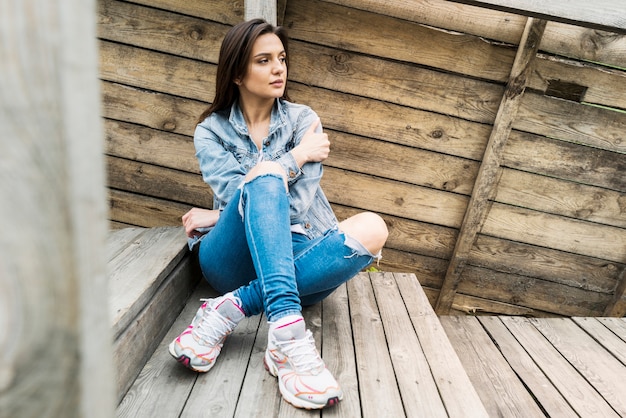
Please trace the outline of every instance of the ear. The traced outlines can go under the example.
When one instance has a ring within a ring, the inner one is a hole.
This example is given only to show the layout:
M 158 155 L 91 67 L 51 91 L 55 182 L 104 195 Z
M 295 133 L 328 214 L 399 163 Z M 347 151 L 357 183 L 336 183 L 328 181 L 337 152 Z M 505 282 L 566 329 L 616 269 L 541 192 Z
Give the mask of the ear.
M 238 86 L 240 86 L 242 84 L 241 79 L 237 78 L 238 79 L 234 79 L 233 82 Z

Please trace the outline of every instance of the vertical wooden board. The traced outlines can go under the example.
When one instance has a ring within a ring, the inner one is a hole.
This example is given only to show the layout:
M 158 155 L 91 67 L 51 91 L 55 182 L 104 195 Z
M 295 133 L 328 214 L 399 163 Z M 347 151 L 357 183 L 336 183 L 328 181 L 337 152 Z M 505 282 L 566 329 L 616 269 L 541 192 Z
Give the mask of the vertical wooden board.
M 338 405 L 323 412 L 323 417 L 336 417 L 349 418 L 361 415 L 361 407 L 357 377 L 357 370 L 351 324 L 347 292 L 347 285 L 343 284 L 322 302 L 322 319 L 323 323 L 322 354 L 327 367 L 338 381 L 344 394 L 344 398 Z M 351 280 L 360 280 L 358 276 Z
M 478 319 L 494 341 L 502 354 L 511 367 L 519 377 L 528 390 L 550 417 L 578 417 L 576 413 L 520 344 L 504 325 L 497 316 L 480 316 Z
M 602 324 L 603 323 L 596 318 L 582 318 L 580 317 L 571 319 L 582 328 L 593 338 L 624 365 L 626 365 L 626 342 L 620 338 L 608 328 Z
M 576 412 L 579 416 L 590 417 L 614 417 L 618 416 L 605 400 L 598 393 L 561 354 L 528 319 L 516 317 L 500 317 L 503 323 L 520 343 L 533 360 Z
M 96 36 L 95 1 L 71 0 L 56 2 L 41 0 L 0 0 L 0 230 L 0 347 L 0 415 L 9 417 L 76 416 L 110 417 L 114 412 L 115 396 L 107 304 L 106 255 L 106 211 L 102 132 L 97 75 L 98 63 Z
M 135 418 L 139 416 L 151 417 L 161 416 L 165 417 L 179 416 L 197 378 L 198 374 L 187 369 L 181 365 L 169 354 L 168 345 L 175 338 L 189 325 L 199 306 L 198 301 L 202 298 L 215 295 L 206 283 L 202 282 L 196 289 L 189 299 L 187 304 L 155 351 L 118 407 L 117 412 L 117 418 Z
M 278 388 L 277 379 L 269 374 L 264 367 L 264 357 L 267 346 L 268 329 L 269 330 L 266 318 L 262 316 L 259 328 L 257 332 L 245 377 L 243 383 L 234 416 L 237 418 L 246 418 L 255 417 L 259 418 L 274 417 L 278 415 L 281 403 L 284 403 L 281 396 Z
M 368 275 L 362 274 L 348 282 L 349 303 L 353 329 L 354 347 L 356 355 L 359 387 L 363 417 L 370 417 L 375 418 L 383 416 L 401 417 L 405 415 L 397 384 L 388 350 L 386 338 L 370 280 Z
M 588 382 L 610 405 L 621 416 L 626 415 L 626 400 L 623 395 L 626 391 L 626 366 L 620 362 L 600 345 L 590 336 L 569 319 L 553 318 L 531 319 L 533 324 L 585 378 Z
M 440 320 L 467 372 L 490 416 L 497 416 L 544 417 L 544 415 L 515 373 L 484 330 L 475 316 L 440 316 Z
M 440 396 L 432 373 L 408 314 L 405 303 L 412 303 L 413 301 L 403 301 L 396 282 L 393 273 L 370 273 L 371 280 L 385 331 L 389 350 L 405 410 L 420 417 L 448 417 L 447 413 Z
M 436 382 L 445 407 L 450 417 L 487 417 L 488 414 L 477 393 L 465 371 L 440 322 L 414 274 L 395 273 L 395 277 L 415 330 Z

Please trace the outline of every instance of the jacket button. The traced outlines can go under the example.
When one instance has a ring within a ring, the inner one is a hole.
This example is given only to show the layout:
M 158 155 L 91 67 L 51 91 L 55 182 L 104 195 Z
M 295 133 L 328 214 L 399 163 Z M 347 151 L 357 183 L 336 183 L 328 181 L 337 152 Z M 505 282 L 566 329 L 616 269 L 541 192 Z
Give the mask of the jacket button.
M 294 178 L 296 175 L 295 171 L 291 170 L 290 170 L 289 174 L 290 178 Z
M 310 223 L 306 223 L 305 225 L 305 229 L 309 229 L 311 228 L 311 224 Z

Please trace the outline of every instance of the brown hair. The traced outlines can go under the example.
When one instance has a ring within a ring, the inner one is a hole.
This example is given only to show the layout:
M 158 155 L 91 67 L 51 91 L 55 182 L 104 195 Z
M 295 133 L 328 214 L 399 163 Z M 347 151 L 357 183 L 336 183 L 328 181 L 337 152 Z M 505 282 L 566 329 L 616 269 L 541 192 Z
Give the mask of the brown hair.
M 286 55 L 286 63 L 289 67 L 288 39 L 285 29 L 279 26 L 275 27 L 261 19 L 253 19 L 238 24 L 229 30 L 221 44 L 216 79 L 215 97 L 212 103 L 199 117 L 198 124 L 211 114 L 222 110 L 229 109 L 239 96 L 239 90 L 234 80 L 243 78 L 246 74 L 248 64 L 254 43 L 263 34 L 276 34 L 282 42 Z M 286 85 L 282 98 L 288 99 Z

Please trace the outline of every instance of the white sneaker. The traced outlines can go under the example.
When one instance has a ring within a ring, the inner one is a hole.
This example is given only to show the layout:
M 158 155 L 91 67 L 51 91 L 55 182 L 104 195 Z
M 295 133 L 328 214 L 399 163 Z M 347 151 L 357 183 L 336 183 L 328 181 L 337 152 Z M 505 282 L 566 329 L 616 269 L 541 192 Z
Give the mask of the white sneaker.
M 190 325 L 169 345 L 169 353 L 186 367 L 198 372 L 207 372 L 214 366 L 216 359 L 220 353 L 225 339 L 245 316 L 241 306 L 241 301 L 230 293 L 221 297 L 206 300 L 198 310 Z
M 343 393 L 335 379 L 325 365 L 318 352 L 311 332 L 306 329 L 304 319 L 299 315 L 290 315 L 270 324 L 270 328 L 268 336 L 268 345 L 265 355 L 264 361 L 266 369 L 274 376 L 278 377 L 280 391 L 284 399 L 295 407 L 309 409 L 319 409 L 337 404 L 343 397 Z

